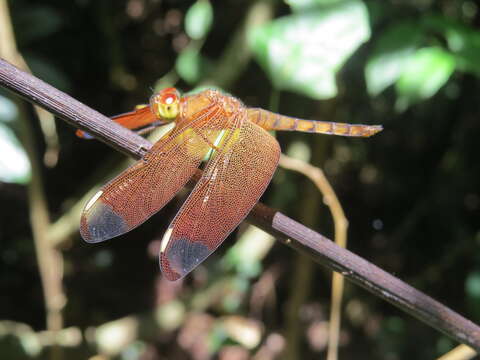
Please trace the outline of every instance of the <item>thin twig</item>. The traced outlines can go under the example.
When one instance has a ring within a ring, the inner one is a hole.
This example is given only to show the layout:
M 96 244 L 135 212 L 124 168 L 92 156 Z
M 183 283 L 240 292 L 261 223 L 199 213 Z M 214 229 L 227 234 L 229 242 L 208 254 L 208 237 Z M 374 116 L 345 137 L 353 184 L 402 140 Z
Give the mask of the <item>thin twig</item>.
M 346 248 L 348 223 L 341 205 L 334 191 L 322 170 L 303 161 L 286 156 L 282 154 L 280 160 L 279 165 L 287 169 L 299 172 L 309 178 L 321 192 L 324 198 L 325 204 L 329 207 L 334 223 L 335 234 L 334 237 L 335 243 L 342 248 Z M 343 293 L 344 279 L 340 273 L 334 272 L 332 278 L 331 311 L 330 309 L 329 338 L 327 356 L 327 360 L 336 360 L 338 356 L 339 337 L 341 321 L 341 305 Z
M 62 285 L 63 273 L 63 258 L 61 253 L 50 245 L 47 236 L 47 230 L 50 225 L 49 212 L 43 187 L 41 165 L 36 153 L 35 135 L 27 116 L 27 104 L 16 97 L 16 103 L 19 110 L 19 117 L 22 134 L 21 140 L 27 154 L 31 167 L 31 180 L 28 185 L 29 214 L 38 267 L 42 285 L 46 314 L 46 328 L 54 333 L 60 331 L 63 327 L 63 317 L 62 313 L 66 300 Z M 11 23 L 8 6 L 5 0 L 0 0 L 0 55 L 8 58 L 17 65 L 25 69 L 29 69 L 17 49 Z M 43 123 L 47 120 L 53 121 L 53 116 L 40 107 L 35 106 L 36 114 Z M 50 360 L 60 359 L 62 355 L 60 346 L 54 345 L 50 352 Z
M 338 246 L 328 239 L 277 211 L 258 203 L 249 215 L 248 220 L 274 236 L 283 243 L 310 256 L 313 260 L 335 271 L 342 273 L 346 278 L 398 307 L 429 325 L 462 343 L 467 344 L 480 351 L 480 327 L 426 295 L 351 252 Z M 151 143 L 124 128 L 58 90 L 31 75 L 21 71 L 0 58 L 0 85 L 41 106 L 74 126 L 87 131 L 109 145 L 138 159 L 151 147 Z M 199 170 L 194 177 L 198 178 L 201 174 Z

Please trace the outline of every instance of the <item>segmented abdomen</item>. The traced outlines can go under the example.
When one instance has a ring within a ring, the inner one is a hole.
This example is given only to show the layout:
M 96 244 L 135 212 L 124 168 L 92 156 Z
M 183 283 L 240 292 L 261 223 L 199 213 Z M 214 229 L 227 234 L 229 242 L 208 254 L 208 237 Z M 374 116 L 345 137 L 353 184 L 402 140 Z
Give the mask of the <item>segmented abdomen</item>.
M 299 119 L 278 114 L 259 108 L 252 108 L 247 110 L 248 118 L 250 121 L 267 130 L 294 131 L 317 133 L 334 135 L 360 137 L 368 137 L 377 133 L 383 129 L 383 127 L 379 125 L 372 125 L 352 124 L 321 121 Z

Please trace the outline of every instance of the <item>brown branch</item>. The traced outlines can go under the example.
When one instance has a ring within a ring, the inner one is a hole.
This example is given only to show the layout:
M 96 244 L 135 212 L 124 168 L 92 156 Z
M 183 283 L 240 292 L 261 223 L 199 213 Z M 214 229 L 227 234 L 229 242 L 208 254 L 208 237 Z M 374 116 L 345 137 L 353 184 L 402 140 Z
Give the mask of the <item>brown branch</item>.
M 121 152 L 137 159 L 141 158 L 151 146 L 150 142 L 115 123 L 106 117 L 69 96 L 35 77 L 24 72 L 13 66 L 4 60 L 0 58 L 0 84 L 29 101 L 42 107 L 73 126 L 89 132 L 95 135 L 99 140 L 104 142 Z
M 255 207 L 249 215 L 248 220 L 274 236 L 283 243 L 309 256 L 315 261 L 326 266 L 332 270 L 339 272 L 349 280 L 359 285 L 454 339 L 480 351 L 480 327 L 426 295 L 351 252 L 338 246 L 323 236 L 278 212 L 259 203 Z M 0 58 L 0 85 L 41 106 L 74 126 L 87 131 L 109 145 L 135 158 L 140 158 L 152 146 L 148 141 L 114 123 L 107 118 L 33 76 L 21 71 Z

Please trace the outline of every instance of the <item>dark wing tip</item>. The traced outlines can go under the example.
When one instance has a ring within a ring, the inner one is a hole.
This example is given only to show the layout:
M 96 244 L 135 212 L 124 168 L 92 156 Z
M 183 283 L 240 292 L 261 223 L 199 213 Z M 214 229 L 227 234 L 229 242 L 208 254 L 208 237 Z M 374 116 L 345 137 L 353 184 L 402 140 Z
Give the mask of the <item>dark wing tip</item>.
M 115 213 L 111 207 L 100 200 L 96 200 L 93 204 L 88 203 L 86 208 L 82 214 L 80 230 L 81 235 L 86 242 L 93 243 L 101 242 L 120 235 L 130 230 L 125 220 L 119 215 Z
M 171 237 L 173 229 L 169 228 L 162 239 L 162 244 L 159 258 L 161 271 L 169 281 L 174 281 L 182 278 L 193 270 L 211 254 L 214 251 L 200 241 L 192 241 L 186 238 L 179 238 Z

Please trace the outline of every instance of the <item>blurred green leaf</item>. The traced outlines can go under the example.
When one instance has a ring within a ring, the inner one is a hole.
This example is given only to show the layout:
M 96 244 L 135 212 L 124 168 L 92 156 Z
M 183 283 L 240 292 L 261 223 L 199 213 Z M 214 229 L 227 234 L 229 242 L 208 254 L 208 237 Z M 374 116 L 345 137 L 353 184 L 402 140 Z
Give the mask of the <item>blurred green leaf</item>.
M 17 116 L 18 115 L 18 111 L 16 106 L 12 101 L 5 97 L 0 95 L 0 122 L 10 122 L 14 120 Z
M 175 68 L 178 74 L 183 80 L 192 85 L 200 81 L 201 77 L 203 76 L 208 72 L 209 64 L 206 59 L 202 56 L 198 50 L 191 47 L 187 47 L 180 53 L 176 60 Z
M 431 47 L 427 48 L 423 48 L 415 52 L 409 59 L 401 75 L 396 83 L 396 87 L 399 97 L 397 104 L 397 110 L 403 110 L 411 104 L 431 97 L 446 83 L 455 69 L 455 57 L 450 53 L 438 47 Z
M 28 42 L 47 37 L 56 32 L 60 29 L 63 23 L 63 20 L 61 16 L 57 11 L 50 7 L 43 5 L 38 6 L 30 5 L 21 12 L 19 17 L 15 19 L 15 25 L 17 41 L 23 44 Z
M 48 83 L 58 88 L 63 91 L 70 91 L 70 82 L 68 78 L 59 68 L 45 60 L 41 58 L 31 54 L 26 54 L 25 59 L 33 74 Z
M 466 280 L 465 287 L 466 292 L 469 297 L 475 299 L 476 301 L 480 300 L 480 271 L 476 271 L 469 274 Z
M 294 91 L 318 99 L 325 99 L 333 97 L 337 94 L 335 78 L 336 73 L 352 53 L 364 42 L 369 38 L 370 32 L 367 9 L 361 1 L 347 1 L 329 6 L 313 11 L 305 12 L 281 18 L 263 26 L 253 29 L 250 34 L 250 43 L 253 51 L 258 61 L 267 73 L 276 88 Z
M 185 29 L 187 34 L 193 39 L 200 39 L 205 37 L 209 31 L 211 27 L 213 19 L 213 8 L 208 0 L 199 0 L 190 7 L 186 14 L 185 19 Z
M 316 6 L 329 5 L 347 1 L 350 1 L 348 0 L 285 0 L 285 4 L 286 3 L 291 7 L 293 11 L 301 11 L 310 9 Z
M 0 123 L 0 181 L 24 184 L 30 180 L 31 173 L 29 161 L 22 146 L 11 129 L 6 126 L 2 123 Z
M 228 335 L 223 327 L 220 322 L 217 322 L 209 335 L 208 350 L 213 353 L 220 351 L 219 350 L 222 346 L 228 339 Z
M 122 350 L 119 357 L 119 360 L 132 360 L 144 358 L 148 348 L 147 344 L 145 342 L 138 340 L 136 340 L 129 344 L 123 349 Z
M 366 65 L 365 74 L 368 92 L 373 96 L 377 95 L 391 85 L 395 83 L 400 76 L 405 66 L 418 46 L 421 38 L 421 30 L 415 22 L 404 22 L 394 25 L 385 30 L 379 38 Z
M 405 331 L 405 320 L 399 317 L 393 316 L 389 316 L 385 321 L 385 325 L 386 327 L 389 331 L 397 333 L 401 333 Z
M 435 346 L 437 354 L 440 356 L 447 353 L 455 347 L 456 343 L 449 338 L 444 336 L 441 336 L 437 341 L 436 346 Z
M 262 269 L 261 262 L 268 253 L 273 245 L 274 239 L 272 236 L 253 226 L 249 226 L 242 234 L 236 243 L 227 252 L 222 261 L 222 266 L 227 269 L 234 268 L 238 274 L 248 278 L 258 276 Z
M 451 19 L 437 15 L 431 15 L 424 18 L 423 23 L 427 30 L 432 30 L 441 34 L 445 37 L 450 51 L 455 54 L 457 62 L 457 68 L 463 71 L 470 72 L 480 77 L 480 31 Z

